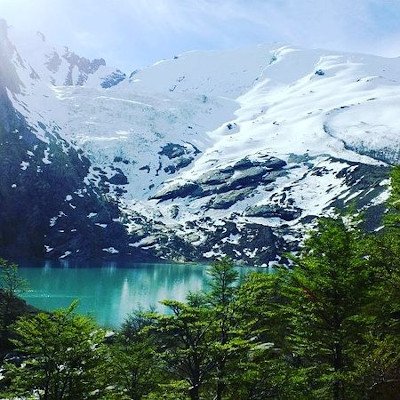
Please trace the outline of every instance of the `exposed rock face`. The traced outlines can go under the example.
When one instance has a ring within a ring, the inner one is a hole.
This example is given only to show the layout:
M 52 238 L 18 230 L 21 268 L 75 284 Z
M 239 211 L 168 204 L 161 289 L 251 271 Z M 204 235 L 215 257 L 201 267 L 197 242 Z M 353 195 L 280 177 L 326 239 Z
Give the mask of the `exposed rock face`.
M 121 172 L 118 172 L 110 178 L 108 180 L 109 183 L 116 185 L 124 185 L 128 184 L 128 181 L 126 176 Z
M 347 162 L 332 158 L 313 160 L 306 157 L 297 166 L 280 163 L 281 171 L 270 171 L 277 174 L 275 179 L 282 179 L 293 184 L 280 184 L 275 180 L 266 184 L 263 179 L 256 181 L 249 180 L 246 187 L 226 192 L 218 192 L 223 182 L 231 180 L 233 168 L 225 168 L 217 172 L 213 171 L 193 182 L 188 182 L 175 186 L 169 186 L 165 192 L 159 193 L 159 205 L 176 220 L 173 224 L 162 223 L 166 216 L 162 213 L 156 217 L 135 217 L 130 213 L 128 220 L 135 221 L 131 226 L 131 231 L 143 236 L 136 245 L 157 257 L 181 261 L 186 260 L 206 260 L 225 254 L 244 263 L 261 265 L 278 260 L 285 252 L 295 250 L 307 229 L 311 227 L 317 216 L 322 213 L 316 209 L 325 201 L 310 194 L 309 181 L 317 188 L 326 180 L 337 183 L 328 186 L 328 192 L 337 190 L 340 195 L 332 194 L 332 201 L 323 206 L 323 211 L 326 215 L 336 208 L 343 208 L 355 199 L 357 208 L 366 210 L 369 230 L 379 227 L 382 204 L 375 200 L 385 194 L 386 187 L 381 182 L 388 176 L 389 168 L 385 166 L 374 166 Z M 181 212 L 193 202 L 200 202 L 202 211 L 196 216 Z M 216 192 L 204 189 L 204 183 L 215 183 Z M 296 181 L 289 175 L 298 173 L 299 169 L 304 171 Z M 260 193 L 264 193 L 262 203 L 256 204 Z M 245 164 L 250 170 L 254 168 L 253 164 Z M 208 214 L 215 217 L 204 217 Z M 314 215 L 312 207 L 316 207 Z M 133 211 L 126 210 L 128 214 Z
M 175 199 L 180 197 L 183 198 L 191 196 L 201 195 L 202 191 L 201 187 L 197 183 L 188 181 L 181 184 L 177 184 L 163 190 L 153 196 L 152 199 L 165 200 Z
M 69 67 L 67 76 L 64 85 L 68 86 L 72 86 L 74 84 L 73 77 L 73 73 L 76 68 L 79 74 L 76 84 L 80 86 L 84 84 L 87 79 L 89 74 L 92 74 L 98 70 L 100 66 L 105 66 L 106 64 L 104 59 L 96 59 L 92 61 L 86 58 L 81 57 L 70 51 L 66 47 L 65 52 L 62 56 L 68 63 Z
M 249 187 L 243 189 L 235 190 L 219 195 L 212 196 L 209 203 L 208 202 L 208 207 L 214 209 L 227 209 L 238 202 L 243 200 L 248 197 L 252 194 L 252 189 Z
M 172 159 L 183 156 L 187 153 L 187 148 L 179 144 L 167 143 L 166 145 L 162 147 L 161 151 L 158 154 L 163 155 L 170 159 Z
M 260 265 L 275 259 L 283 252 L 289 249 L 285 242 L 274 231 L 271 227 L 255 223 L 244 224 L 238 221 L 237 216 L 232 216 L 223 221 L 216 221 L 209 218 L 202 218 L 198 220 L 188 221 L 184 226 L 171 228 L 153 219 L 148 219 L 137 215 L 133 219 L 139 228 L 135 233 L 140 239 L 135 246 L 142 249 L 155 258 L 177 261 L 201 261 L 205 262 L 222 255 L 227 255 L 243 263 Z
M 172 143 L 166 143 L 158 153 L 160 156 L 160 166 L 164 166 L 163 169 L 167 174 L 174 174 L 180 170 L 190 165 L 197 155 L 201 153 L 195 146 L 189 143 L 185 143 L 184 145 Z
M 268 184 L 274 182 L 277 178 L 285 175 L 287 173 L 282 168 L 286 166 L 286 162 L 273 157 L 268 160 L 262 161 L 252 161 L 247 158 L 239 161 L 232 166 L 227 167 L 210 171 L 202 175 L 194 182 L 188 181 L 168 186 L 156 194 L 151 198 L 163 201 L 178 197 L 202 197 L 215 194 L 230 192 L 230 194 L 223 197 L 226 199 L 233 198 L 242 199 L 245 192 L 249 193 L 248 189 L 257 187 L 261 183 Z M 215 200 L 212 204 L 218 204 Z
M 45 65 L 46 65 L 50 72 L 54 73 L 58 72 L 59 69 L 62 63 L 62 59 L 61 58 L 57 52 L 53 51 L 50 55 L 46 56 L 48 57 L 48 60 Z
M 262 205 L 254 206 L 250 207 L 245 210 L 245 215 L 249 217 L 275 218 L 279 218 L 286 221 L 291 221 L 296 219 L 301 216 L 301 210 L 297 208 L 293 207 L 292 209 L 288 208 L 281 207 L 278 205 L 274 205 L 268 204 L 266 205 Z
M 118 69 L 114 72 L 113 72 L 109 75 L 103 78 L 102 79 L 101 87 L 106 88 L 104 89 L 110 88 L 117 85 L 123 81 L 125 80 L 126 76 L 127 75 Z

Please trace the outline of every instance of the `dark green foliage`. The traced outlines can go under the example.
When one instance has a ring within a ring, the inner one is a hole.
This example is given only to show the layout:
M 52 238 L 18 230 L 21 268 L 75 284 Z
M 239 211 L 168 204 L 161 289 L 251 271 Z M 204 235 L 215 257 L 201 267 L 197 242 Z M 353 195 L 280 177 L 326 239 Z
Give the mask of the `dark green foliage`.
M 118 388 L 118 392 L 130 399 L 139 400 L 152 393 L 158 391 L 159 385 L 166 381 L 166 377 L 160 364 L 160 355 L 158 354 L 155 339 L 146 328 L 152 326 L 153 320 L 147 316 L 149 314 L 140 310 L 131 314 L 124 323 L 120 332 L 115 338 L 109 348 L 110 352 L 110 356 L 108 367 L 104 376 L 104 382 L 111 382 Z
M 0 288 L 6 296 L 13 297 L 20 292 L 22 292 L 27 289 L 28 286 L 25 280 L 19 276 L 17 264 L 8 262 L 0 257 Z
M 289 398 L 291 387 L 288 383 L 289 377 L 289 366 L 286 361 L 287 347 L 287 337 L 289 333 L 287 310 L 286 309 L 287 300 L 283 294 L 283 286 L 289 273 L 287 269 L 282 268 L 271 274 L 259 273 L 253 273 L 248 276 L 239 289 L 235 310 L 237 318 L 240 322 L 240 335 L 246 339 L 250 345 L 246 357 L 242 357 L 235 374 L 236 378 L 235 391 L 242 394 L 240 399 L 249 399 L 253 400 Z
M 364 357 L 359 357 L 359 374 L 365 380 L 370 398 L 375 399 L 396 399 L 400 390 L 400 247 L 400 166 L 393 169 L 391 184 L 391 195 L 388 202 L 388 211 L 384 220 L 384 227 L 378 234 L 370 238 L 368 243 L 369 255 L 369 261 L 375 275 L 375 281 L 369 292 L 370 298 L 369 305 L 365 313 L 365 317 L 368 328 L 364 333 L 368 344 L 368 348 Z
M 33 307 L 27 306 L 25 302 L 17 297 L 18 294 L 24 291 L 27 287 L 27 282 L 19 276 L 17 265 L 0 258 L 0 359 L 13 347 L 9 341 L 11 336 L 10 327 L 11 325 L 17 318 L 26 313 L 31 313 L 35 311 Z
M 158 366 L 159 361 L 158 356 L 152 343 L 146 337 L 142 336 L 140 340 L 128 341 L 123 337 L 119 337 L 117 341 L 109 347 L 110 355 L 107 366 L 103 371 L 102 380 L 106 386 L 111 383 L 115 386 L 117 393 L 123 394 L 126 398 L 131 399 L 138 400 L 149 394 L 158 388 L 158 384 L 161 383 L 164 378 Z
M 291 349 L 299 364 L 293 378 L 304 380 L 304 391 L 309 391 L 309 395 L 321 399 L 333 399 L 338 400 L 353 398 L 351 381 L 351 377 L 356 367 L 353 355 L 361 351 L 363 343 L 361 335 L 363 331 L 360 319 L 362 308 L 367 302 L 367 292 L 370 282 L 370 274 L 362 245 L 362 234 L 357 229 L 350 227 L 340 217 L 335 219 L 324 218 L 319 221 L 317 229 L 310 236 L 301 255 L 294 259 L 295 267 L 289 278 L 286 290 L 288 298 L 289 325 L 291 332 L 288 337 Z
M 165 301 L 162 303 L 172 311 L 172 315 L 152 314 L 154 324 L 152 328 L 152 334 L 157 337 L 157 342 L 161 360 L 166 372 L 172 377 L 176 377 L 180 381 L 186 381 L 188 385 L 188 395 L 191 400 L 200 400 L 200 392 L 204 383 L 209 377 L 214 364 L 209 347 L 210 343 L 210 336 L 212 332 L 212 321 L 210 318 L 209 310 L 199 303 L 196 297 L 193 302 L 189 300 L 187 304 L 175 301 Z
M 16 323 L 14 328 L 17 338 L 13 340 L 17 351 L 21 354 L 21 363 L 16 364 L 6 364 L 6 376 L 11 382 L 10 391 L 19 396 L 25 396 L 34 393 L 41 399 L 82 399 L 97 398 L 97 384 L 96 379 L 97 373 L 106 355 L 106 350 L 103 343 L 104 339 L 104 331 L 98 328 L 93 321 L 88 318 L 74 314 L 75 302 L 68 309 L 57 311 L 51 314 L 40 313 L 33 317 L 23 317 Z
M 240 347 L 235 341 L 236 340 L 234 329 L 236 326 L 236 322 L 234 318 L 234 308 L 233 306 L 237 289 L 234 285 L 237 283 L 238 275 L 231 260 L 227 258 L 215 262 L 208 271 L 209 276 L 211 277 L 210 290 L 208 294 L 208 300 L 211 306 L 211 319 L 214 323 L 213 330 L 214 354 L 215 370 L 214 375 L 216 384 L 215 391 L 215 400 L 221 400 L 227 389 L 229 376 L 228 372 L 230 361 L 236 359 L 236 354 Z

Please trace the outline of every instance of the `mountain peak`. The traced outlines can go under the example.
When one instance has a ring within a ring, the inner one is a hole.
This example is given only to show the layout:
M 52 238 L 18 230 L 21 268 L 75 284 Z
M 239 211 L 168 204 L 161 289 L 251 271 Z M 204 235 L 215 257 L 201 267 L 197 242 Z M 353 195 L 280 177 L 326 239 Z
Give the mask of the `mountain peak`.
M 148 258 L 202 260 L 224 254 L 245 262 L 263 264 L 276 261 L 282 252 L 295 248 L 303 231 L 307 230 L 315 217 L 354 200 L 359 208 L 378 210 L 384 199 L 387 164 L 400 162 L 399 121 L 397 117 L 400 101 L 400 60 L 365 55 L 323 50 L 312 50 L 280 45 L 261 45 L 233 50 L 188 52 L 137 71 L 128 78 L 123 72 L 106 67 L 104 59 L 89 59 L 36 38 L 35 47 L 17 41 L 11 60 L 24 90 L 8 98 L 42 145 L 38 148 L 26 148 L 20 161 L 21 177 L 31 171 L 31 161 L 25 156 L 33 154 L 39 162 L 40 172 L 55 159 L 59 160 L 75 148 L 73 167 L 80 175 L 73 177 L 74 190 L 64 196 L 57 212 L 51 215 L 45 243 L 48 257 L 79 257 L 80 245 L 72 240 L 71 229 L 88 229 L 82 226 L 65 228 L 65 214 L 83 215 L 103 230 L 102 249 L 114 248 L 121 255 L 144 253 Z M 99 197 L 96 211 L 86 209 L 89 203 L 79 201 L 82 195 L 89 192 Z M 126 233 L 123 246 L 111 240 L 113 230 Z M 111 204 L 112 216 L 98 215 L 103 201 Z
M 46 38 L 45 36 L 42 32 L 38 31 L 37 30 L 36 35 L 44 42 L 46 42 Z

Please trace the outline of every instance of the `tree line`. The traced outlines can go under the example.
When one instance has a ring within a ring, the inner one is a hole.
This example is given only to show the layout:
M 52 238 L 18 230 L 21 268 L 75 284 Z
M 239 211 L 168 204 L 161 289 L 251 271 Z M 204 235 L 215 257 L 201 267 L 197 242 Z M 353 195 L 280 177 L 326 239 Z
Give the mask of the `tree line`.
M 134 312 L 117 332 L 106 331 L 89 318 L 75 313 L 76 304 L 57 312 L 22 316 L 12 323 L 3 320 L 3 328 L 9 333 L 7 339 L 15 350 L 3 360 L 0 375 L 1 398 L 73 399 L 198 400 L 331 399 L 335 400 L 378 399 L 400 399 L 400 169 L 395 167 L 392 174 L 391 191 L 382 229 L 373 233 L 364 231 L 357 217 L 350 214 L 319 218 L 315 230 L 309 233 L 300 252 L 290 256 L 292 267 L 276 267 L 271 273 L 259 272 L 250 273 L 240 282 L 232 261 L 226 258 L 218 260 L 209 268 L 210 283 L 207 290 L 189 294 L 184 302 L 169 300 L 162 302 L 169 312 L 161 313 L 151 310 Z M 3 289 L 3 297 L 15 295 Z M 1 316 L 7 315 L 3 300 Z

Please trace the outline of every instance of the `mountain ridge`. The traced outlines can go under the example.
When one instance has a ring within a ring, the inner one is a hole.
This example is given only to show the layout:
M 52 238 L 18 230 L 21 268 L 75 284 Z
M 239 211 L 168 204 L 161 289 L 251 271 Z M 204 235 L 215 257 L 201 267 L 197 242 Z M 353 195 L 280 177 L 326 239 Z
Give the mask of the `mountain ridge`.
M 21 92 L 7 90 L 8 100 L 43 144 L 41 159 L 48 166 L 57 151 L 48 146 L 51 131 L 87 160 L 85 174 L 81 173 L 82 188 L 91 187 L 101 203 L 114 205 L 115 211 L 111 220 L 93 222 L 102 230 L 114 224 L 125 232 L 124 239 L 107 239 L 93 252 L 100 257 L 128 256 L 154 259 L 203 261 L 224 254 L 243 262 L 264 265 L 278 261 L 281 253 L 297 248 L 302 232 L 309 228 L 314 218 L 355 201 L 359 209 L 367 207 L 371 228 L 379 228 L 376 213 L 382 213 L 382 204 L 387 195 L 388 165 L 399 163 L 400 145 L 396 108 L 399 103 L 400 60 L 357 54 L 259 45 L 248 49 L 216 52 L 188 52 L 127 75 L 98 60 L 91 61 L 75 55 L 71 58 L 57 53 L 63 65 L 55 73 L 54 64 L 46 65 L 53 47 L 44 41 L 47 50 L 35 56 L 33 66 L 29 62 L 30 54 L 15 51 L 7 55 L 22 85 Z M 52 258 L 80 257 L 80 245 L 52 243 L 53 237 L 60 236 L 64 217 L 57 213 L 49 218 L 49 240 L 43 240 L 43 255 Z M 84 205 L 76 206 L 78 194 L 72 192 L 65 195 L 67 205 L 80 208 L 89 220 L 96 218 L 96 212 Z M 23 163 L 18 174 L 23 175 L 30 167 Z

